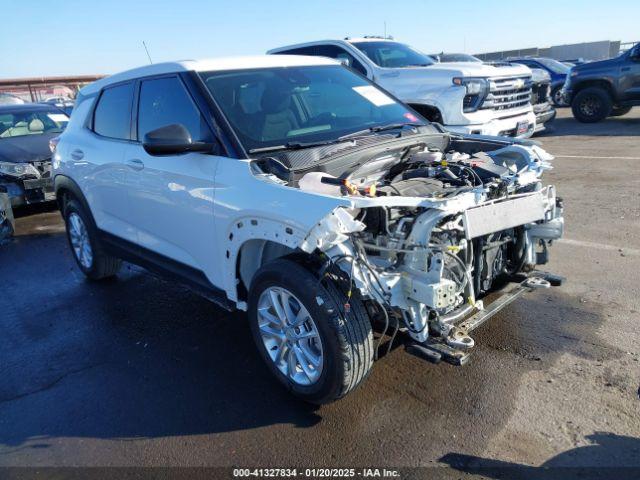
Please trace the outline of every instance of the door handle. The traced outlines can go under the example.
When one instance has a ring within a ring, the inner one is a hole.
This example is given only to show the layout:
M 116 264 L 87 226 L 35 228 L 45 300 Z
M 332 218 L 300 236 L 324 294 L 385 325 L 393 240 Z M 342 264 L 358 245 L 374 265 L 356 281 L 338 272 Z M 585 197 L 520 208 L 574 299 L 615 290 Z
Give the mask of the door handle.
M 82 150 L 78 149 L 71 151 L 71 157 L 72 159 L 77 161 L 82 160 L 84 156 L 84 152 Z
M 139 159 L 130 159 L 126 162 L 128 166 L 134 170 L 139 171 L 143 169 L 144 167 L 144 163 Z

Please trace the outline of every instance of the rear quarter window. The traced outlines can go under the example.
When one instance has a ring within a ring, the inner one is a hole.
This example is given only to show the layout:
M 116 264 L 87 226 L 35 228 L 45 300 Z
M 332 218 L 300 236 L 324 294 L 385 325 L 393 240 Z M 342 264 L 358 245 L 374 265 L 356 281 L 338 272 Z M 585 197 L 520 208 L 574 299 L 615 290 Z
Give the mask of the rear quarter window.
M 110 138 L 125 140 L 131 140 L 131 118 L 133 95 L 133 82 L 124 84 L 104 89 L 99 99 L 94 112 L 93 127 L 93 131 L 99 135 Z

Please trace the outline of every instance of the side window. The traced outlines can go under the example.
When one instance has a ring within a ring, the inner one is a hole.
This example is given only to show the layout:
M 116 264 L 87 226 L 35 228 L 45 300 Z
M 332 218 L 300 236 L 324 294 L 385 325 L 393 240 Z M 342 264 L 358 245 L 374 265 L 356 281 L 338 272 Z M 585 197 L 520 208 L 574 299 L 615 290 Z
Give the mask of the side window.
M 341 47 L 334 45 L 318 45 L 316 55 L 337 59 L 337 60 L 341 61 L 351 68 L 366 76 L 366 69 L 355 57 Z
M 172 124 L 182 124 L 190 133 L 193 141 L 210 141 L 211 135 L 207 125 L 194 102 L 178 77 L 168 77 L 141 81 L 138 114 L 138 139 L 142 140 L 145 134 L 153 130 Z
M 310 46 L 306 47 L 296 48 L 283 51 L 275 53 L 278 55 L 303 55 L 312 56 L 316 55 L 316 46 Z
M 130 134 L 131 116 L 133 95 L 133 82 L 108 88 L 103 91 L 100 97 L 94 113 L 93 128 L 94 132 L 102 136 L 117 139 L 130 140 Z

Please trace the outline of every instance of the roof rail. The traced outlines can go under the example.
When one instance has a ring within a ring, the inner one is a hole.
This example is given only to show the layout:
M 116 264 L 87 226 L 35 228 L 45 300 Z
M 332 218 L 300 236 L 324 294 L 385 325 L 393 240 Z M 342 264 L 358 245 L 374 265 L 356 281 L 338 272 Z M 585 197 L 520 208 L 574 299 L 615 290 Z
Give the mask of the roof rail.
M 381 35 L 364 35 L 364 36 L 360 38 L 369 39 L 373 39 L 390 40 L 394 40 L 394 37 L 390 35 L 385 36 Z M 350 40 L 354 37 L 346 36 L 348 37 L 344 37 L 344 40 Z

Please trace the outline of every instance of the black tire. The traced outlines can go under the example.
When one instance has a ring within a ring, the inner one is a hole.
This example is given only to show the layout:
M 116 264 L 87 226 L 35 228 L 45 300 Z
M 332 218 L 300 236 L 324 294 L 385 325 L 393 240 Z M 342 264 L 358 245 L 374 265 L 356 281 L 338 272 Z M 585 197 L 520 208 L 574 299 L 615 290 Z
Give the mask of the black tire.
M 571 105 L 573 114 L 576 119 L 583 123 L 595 123 L 603 120 L 611 114 L 612 108 L 612 101 L 610 95 L 604 89 L 597 87 L 588 87 L 576 94 L 572 101 Z
M 632 107 L 630 106 L 625 106 L 623 107 L 613 107 L 610 116 L 615 117 L 621 116 L 625 115 L 631 111 Z
M 69 245 L 76 263 L 82 272 L 91 280 L 100 280 L 115 276 L 118 272 L 121 266 L 121 260 L 106 253 L 99 240 L 96 227 L 91 216 L 85 210 L 77 200 L 73 199 L 69 199 L 65 204 L 63 211 Z M 75 251 L 72 243 L 70 229 L 70 219 L 74 214 L 80 217 L 86 229 L 92 253 L 92 260 L 89 266 L 83 265 Z
M 374 357 L 373 335 L 371 323 L 364 306 L 355 293 L 350 302 L 350 311 L 345 313 L 344 308 L 347 298 L 345 294 L 335 281 L 330 280 L 319 282 L 317 276 L 300 264 L 288 259 L 278 259 L 263 266 L 254 276 L 249 293 L 248 315 L 253 338 L 262 357 L 270 370 L 291 393 L 308 402 L 316 404 L 330 403 L 344 396 L 356 388 L 367 376 L 371 368 Z M 309 385 L 299 385 L 279 370 L 267 351 L 260 332 L 258 313 L 258 302 L 263 291 L 273 286 L 284 288 L 293 294 L 306 308 L 318 330 L 322 345 L 322 371 L 316 382 Z
M 561 94 L 558 92 L 561 92 L 563 86 L 562 85 L 558 85 L 551 90 L 550 96 L 552 104 L 557 107 L 563 107 L 567 106 L 566 102 L 561 98 Z

